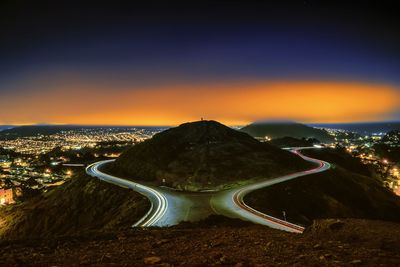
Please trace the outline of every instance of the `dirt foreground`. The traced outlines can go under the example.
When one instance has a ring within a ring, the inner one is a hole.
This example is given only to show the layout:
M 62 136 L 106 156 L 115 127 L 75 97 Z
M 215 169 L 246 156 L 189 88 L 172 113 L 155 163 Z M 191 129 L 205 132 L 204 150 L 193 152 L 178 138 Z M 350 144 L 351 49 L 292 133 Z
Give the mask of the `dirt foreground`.
M 6 240 L 0 242 L 1 266 L 237 266 L 396 266 L 400 266 L 400 224 L 387 222 L 349 219 L 343 220 L 318 220 L 301 235 L 288 233 L 257 225 L 215 217 L 196 224 L 182 224 L 171 228 L 155 229 L 130 229 L 118 232 L 98 232 L 75 236 L 62 236 L 50 239 Z

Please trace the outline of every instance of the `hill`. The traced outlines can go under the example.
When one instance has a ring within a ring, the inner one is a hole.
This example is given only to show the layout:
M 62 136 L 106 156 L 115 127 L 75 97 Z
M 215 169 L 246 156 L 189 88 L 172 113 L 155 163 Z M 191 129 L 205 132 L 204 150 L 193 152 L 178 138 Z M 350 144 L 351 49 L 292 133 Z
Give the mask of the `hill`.
M 307 168 L 309 163 L 290 153 L 268 144 L 259 142 L 247 134 L 230 128 L 214 121 L 197 121 L 199 122 L 186 123 L 157 134 L 152 138 L 134 146 L 119 157 L 109 169 L 112 173 L 129 178 L 160 183 L 165 178 L 166 183 L 176 187 L 182 187 L 193 190 L 256 178 L 265 177 L 272 177 Z
M 14 127 L 16 126 L 8 125 L 0 125 L 0 131 L 2 131 L 13 128 Z
M 277 217 L 282 218 L 282 211 L 285 211 L 287 219 L 292 222 L 296 222 L 302 224 L 310 224 L 314 219 L 329 218 L 357 218 L 387 220 L 400 222 L 400 198 L 388 189 L 384 187 L 380 181 L 374 178 L 367 168 L 349 155 L 340 151 L 328 150 L 305 151 L 304 154 L 321 159 L 330 161 L 333 165 L 333 169 L 320 173 L 311 175 L 255 191 L 245 197 L 245 202 L 252 207 Z
M 13 238 L 11 239 L 45 237 L 51 237 L 62 235 L 85 233 L 90 233 L 90 231 L 101 231 L 123 229 L 128 228 L 138 220 L 146 213 L 150 206 L 149 201 L 139 194 L 131 190 L 121 188 L 98 180 L 82 173 L 77 175 L 64 184 L 52 189 L 45 193 L 20 204 L 10 206 L 0 207 L 0 239 Z
M 333 167 L 338 166 L 350 172 L 370 177 L 374 177 L 375 174 L 373 170 L 370 165 L 366 165 L 362 163 L 360 159 L 355 157 L 348 153 L 346 149 L 342 147 L 336 148 L 312 149 L 302 151 L 303 154 L 311 157 L 330 162 Z
M 273 139 L 285 137 L 291 137 L 299 139 L 305 138 L 307 139 L 311 138 L 316 139 L 324 143 L 329 143 L 334 141 L 334 138 L 327 133 L 326 131 L 319 129 L 314 128 L 303 124 L 291 122 L 255 122 L 240 129 L 241 131 L 249 134 L 254 137 L 264 138 L 266 136 Z
M 302 138 L 304 139 L 299 139 L 291 137 L 286 136 L 286 137 L 279 138 L 273 139 L 270 142 L 269 140 L 269 144 L 280 147 L 284 148 L 285 147 L 304 147 L 313 146 L 313 145 L 318 143 L 319 142 L 315 139 L 308 139 Z

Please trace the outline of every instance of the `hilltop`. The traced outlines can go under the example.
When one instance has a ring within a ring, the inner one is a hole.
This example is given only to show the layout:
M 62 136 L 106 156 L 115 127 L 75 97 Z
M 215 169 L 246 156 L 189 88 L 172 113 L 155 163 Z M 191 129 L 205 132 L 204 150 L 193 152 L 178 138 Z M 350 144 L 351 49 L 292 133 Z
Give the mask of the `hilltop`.
M 134 146 L 119 157 L 109 169 L 113 173 L 129 178 L 160 183 L 164 178 L 167 184 L 177 187 L 182 187 L 189 190 L 220 185 L 227 183 L 237 182 L 259 178 L 272 177 L 308 168 L 309 163 L 290 153 L 268 144 L 259 142 L 247 134 L 239 131 L 234 130 L 215 121 L 198 121 L 184 124 L 177 127 L 166 130 L 141 143 Z
M 300 139 L 304 138 L 309 139 L 309 138 L 316 139 L 324 143 L 329 143 L 334 141 L 334 138 L 326 132 L 326 131 L 308 126 L 307 125 L 293 122 L 255 122 L 240 129 L 240 130 L 254 137 L 264 138 L 266 136 L 273 139 L 287 137 L 291 137 Z

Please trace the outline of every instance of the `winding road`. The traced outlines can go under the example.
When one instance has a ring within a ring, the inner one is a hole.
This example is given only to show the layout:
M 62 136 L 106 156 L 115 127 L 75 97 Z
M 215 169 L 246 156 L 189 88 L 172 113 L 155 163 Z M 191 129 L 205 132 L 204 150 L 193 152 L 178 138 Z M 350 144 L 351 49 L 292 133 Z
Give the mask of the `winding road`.
M 263 180 L 256 183 L 225 191 L 220 192 L 213 197 L 210 204 L 213 205 L 218 213 L 226 216 L 243 219 L 274 228 L 290 232 L 301 233 L 304 231 L 304 227 L 280 219 L 263 213 L 252 208 L 245 203 L 243 199 L 249 193 L 256 190 L 294 179 L 304 176 L 325 171 L 330 168 L 330 163 L 305 156 L 299 152 L 299 150 L 308 149 L 316 149 L 313 147 L 301 147 L 297 148 L 288 148 L 286 149 L 296 154 L 305 160 L 316 164 L 318 166 L 312 169 L 278 177 L 276 178 Z
M 101 167 L 115 160 L 105 160 L 89 165 L 86 169 L 86 173 L 103 181 L 114 184 L 118 186 L 131 189 L 143 195 L 149 199 L 151 203 L 151 207 L 145 216 L 133 225 L 133 227 L 151 227 L 149 226 L 161 227 L 175 225 L 183 221 L 198 221 L 214 213 L 208 204 L 209 195 L 200 193 L 188 193 L 177 191 L 163 187 L 159 187 L 135 182 L 110 175 L 101 171 Z
M 182 221 L 197 221 L 203 219 L 212 214 L 217 214 L 227 216 L 233 218 L 238 218 L 282 230 L 291 232 L 300 233 L 304 232 L 304 227 L 268 215 L 260 212 L 246 205 L 243 199 L 245 195 L 255 190 L 270 186 L 307 175 L 325 171 L 330 168 L 330 164 L 323 161 L 305 156 L 298 151 L 305 149 L 314 149 L 314 147 L 300 147 L 298 148 L 284 148 L 301 157 L 305 160 L 317 164 L 315 168 L 275 178 L 258 181 L 254 183 L 227 190 L 217 192 L 197 193 L 181 192 L 162 187 L 135 182 L 110 175 L 99 170 L 102 166 L 113 161 L 113 160 L 100 161 L 90 165 L 86 169 L 87 174 L 105 181 L 122 187 L 129 188 L 147 197 L 151 203 L 151 208 L 143 218 L 133 225 L 134 227 L 167 226 L 175 225 Z

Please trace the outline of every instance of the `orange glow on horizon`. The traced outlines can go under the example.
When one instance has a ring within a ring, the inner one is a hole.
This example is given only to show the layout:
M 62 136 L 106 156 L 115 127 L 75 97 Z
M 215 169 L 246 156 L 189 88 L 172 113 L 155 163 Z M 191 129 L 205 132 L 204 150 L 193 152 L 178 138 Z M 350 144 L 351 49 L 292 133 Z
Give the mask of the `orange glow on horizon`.
M 393 114 L 399 111 L 400 101 L 400 91 L 392 86 L 378 84 L 334 82 L 232 82 L 223 84 L 219 83 L 202 85 L 185 85 L 132 88 L 125 86 L 116 87 L 109 90 L 101 85 L 91 84 L 58 86 L 57 89 L 43 88 L 23 94 L 7 95 L 0 99 L 1 114 L 0 119 L 0 124 L 26 124 L 46 122 L 47 123 L 109 125 L 176 125 L 186 121 L 198 120 L 202 117 L 206 119 L 213 119 L 229 125 L 243 125 L 256 120 L 269 119 L 287 119 L 303 122 L 343 122 L 384 120 L 391 119 Z

